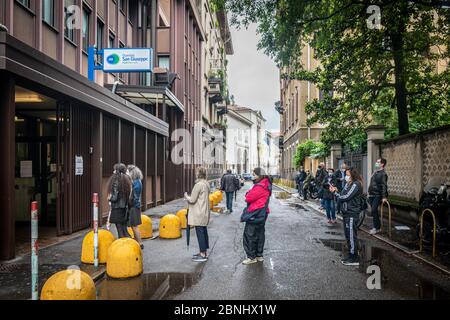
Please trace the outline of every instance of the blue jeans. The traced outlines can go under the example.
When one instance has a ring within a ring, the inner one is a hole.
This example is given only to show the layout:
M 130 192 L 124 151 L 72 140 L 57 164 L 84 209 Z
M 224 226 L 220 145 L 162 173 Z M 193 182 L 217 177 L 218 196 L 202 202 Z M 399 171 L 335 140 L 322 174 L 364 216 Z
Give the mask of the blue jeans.
M 232 212 L 233 200 L 233 198 L 234 192 L 226 192 L 226 206 L 229 211 L 230 209 L 230 212 Z
M 324 203 L 324 206 L 326 210 L 327 218 L 330 220 L 336 220 L 336 216 L 335 203 L 333 199 L 323 199 Z
M 196 226 L 195 228 L 199 245 L 200 251 L 202 253 L 207 252 L 207 251 L 209 248 L 209 238 L 208 234 L 207 227 L 203 226 Z

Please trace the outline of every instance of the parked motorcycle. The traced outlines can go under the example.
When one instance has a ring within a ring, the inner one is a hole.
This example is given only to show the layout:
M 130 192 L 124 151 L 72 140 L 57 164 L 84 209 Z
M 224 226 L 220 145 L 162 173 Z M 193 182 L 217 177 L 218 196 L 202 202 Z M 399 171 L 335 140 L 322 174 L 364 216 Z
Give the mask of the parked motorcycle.
M 306 193 L 307 197 L 313 199 L 317 199 L 318 197 L 319 191 L 319 187 L 316 182 L 315 180 L 311 180 L 306 188 Z
M 439 244 L 450 244 L 450 184 L 445 184 L 445 178 L 439 177 L 433 177 L 425 187 L 420 199 L 419 218 L 423 211 L 423 210 L 428 209 L 432 210 L 436 218 L 436 242 Z M 423 232 L 423 239 L 424 243 L 432 243 L 433 237 L 433 220 L 431 214 L 426 214 L 424 217 Z M 420 240 L 420 220 L 416 228 L 417 236 Z

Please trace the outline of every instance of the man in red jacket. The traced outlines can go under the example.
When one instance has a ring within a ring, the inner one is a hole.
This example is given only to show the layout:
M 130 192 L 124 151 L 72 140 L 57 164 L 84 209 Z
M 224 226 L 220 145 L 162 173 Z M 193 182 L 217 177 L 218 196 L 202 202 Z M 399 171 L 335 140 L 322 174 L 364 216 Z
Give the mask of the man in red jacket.
M 247 255 L 247 259 L 243 260 L 243 264 L 246 265 L 264 261 L 263 255 L 265 239 L 265 224 L 269 210 L 268 206 L 272 190 L 272 182 L 269 176 L 267 176 L 262 168 L 256 168 L 253 173 L 255 177 L 254 186 L 247 193 L 245 197 L 247 204 L 247 212 L 254 212 L 258 210 L 263 210 L 262 214 L 265 214 L 265 219 L 261 222 L 256 223 L 250 221 L 246 222 L 243 238 L 244 249 Z

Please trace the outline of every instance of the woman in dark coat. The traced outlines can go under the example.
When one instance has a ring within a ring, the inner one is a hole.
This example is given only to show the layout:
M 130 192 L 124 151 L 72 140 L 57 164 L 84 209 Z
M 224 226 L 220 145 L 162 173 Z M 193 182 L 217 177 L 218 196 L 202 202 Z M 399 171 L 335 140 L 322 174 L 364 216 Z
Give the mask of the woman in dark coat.
M 128 165 L 128 174 L 132 181 L 132 199 L 129 210 L 129 225 L 133 231 L 135 240 L 139 243 L 142 250 L 144 247 L 141 237 L 139 228 L 138 226 L 142 224 L 141 215 L 141 203 L 142 187 L 142 183 L 143 175 L 141 171 L 137 166 L 133 165 Z
M 114 172 L 109 181 L 108 188 L 108 198 L 111 208 L 109 222 L 116 225 L 118 236 L 120 238 L 131 237 L 127 231 L 128 219 L 128 206 L 132 189 L 131 179 L 127 174 L 127 167 L 122 163 L 114 165 Z
M 326 212 L 329 224 L 337 224 L 336 217 L 336 213 L 335 198 L 334 194 L 330 191 L 330 187 L 336 186 L 337 182 L 334 172 L 334 169 L 330 168 L 329 167 L 327 176 L 323 180 L 322 189 L 323 187 L 323 199 Z

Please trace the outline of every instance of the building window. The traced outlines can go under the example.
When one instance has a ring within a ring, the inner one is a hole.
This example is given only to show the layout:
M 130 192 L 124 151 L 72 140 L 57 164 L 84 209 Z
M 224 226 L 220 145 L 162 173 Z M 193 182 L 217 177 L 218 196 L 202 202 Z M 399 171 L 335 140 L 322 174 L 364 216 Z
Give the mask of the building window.
M 90 38 L 89 40 L 90 21 L 90 12 L 85 8 L 83 8 L 83 14 L 82 33 L 82 38 L 83 50 L 87 52 L 89 46 Z
M 28 8 L 30 8 L 30 0 L 17 0 L 17 2 L 18 2 L 24 6 Z
M 64 18 L 64 32 L 65 38 L 66 38 L 72 42 L 75 42 L 75 29 L 73 25 L 72 24 L 75 19 L 72 16 L 77 12 L 73 11 L 69 11 L 68 8 L 72 5 L 71 1 L 65 1 L 64 8 L 64 13 L 65 11 Z M 68 25 L 71 24 L 70 26 Z
M 104 25 L 102 21 L 98 20 L 97 23 L 97 35 L 96 44 L 97 50 L 101 50 L 105 47 L 103 46 L 104 32 Z M 99 63 L 101 62 L 101 58 L 100 55 L 97 55 L 97 58 Z
M 171 1 L 169 0 L 160 0 L 159 3 L 159 13 L 158 26 L 161 27 L 170 27 L 171 13 Z
M 42 9 L 43 21 L 44 21 L 49 24 L 49 25 L 54 26 L 54 8 L 55 8 L 54 4 L 54 0 L 42 0 Z
M 168 56 L 159 56 L 158 59 L 158 64 L 159 68 L 164 68 L 168 70 L 170 70 L 170 57 Z
M 118 1 L 119 5 L 119 9 L 123 12 L 125 12 L 125 4 L 126 0 L 120 0 Z
M 111 32 L 109 36 L 109 40 L 108 44 L 109 48 L 114 48 L 115 46 L 115 35 L 112 33 Z

